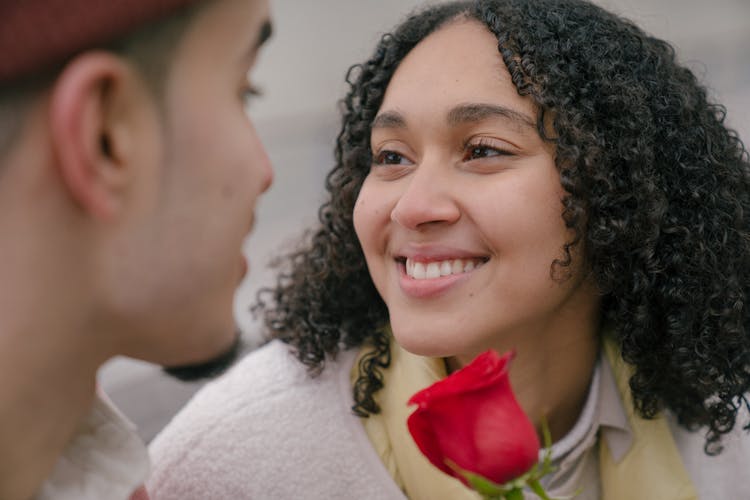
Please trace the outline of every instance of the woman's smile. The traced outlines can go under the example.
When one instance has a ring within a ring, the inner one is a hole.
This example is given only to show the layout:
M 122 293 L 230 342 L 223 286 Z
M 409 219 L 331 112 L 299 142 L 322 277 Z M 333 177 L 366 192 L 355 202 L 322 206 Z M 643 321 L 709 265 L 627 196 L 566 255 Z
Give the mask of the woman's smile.
M 398 269 L 399 285 L 404 294 L 411 298 L 426 299 L 438 296 L 469 280 L 471 275 L 487 262 L 489 258 L 446 258 L 433 260 L 409 258 L 398 258 L 394 261 Z
M 415 280 L 429 280 L 452 275 L 457 275 L 473 271 L 476 268 L 481 266 L 487 260 L 478 258 L 463 259 L 459 258 L 429 261 L 420 261 L 415 259 L 407 258 L 404 262 L 405 271 L 408 276 Z

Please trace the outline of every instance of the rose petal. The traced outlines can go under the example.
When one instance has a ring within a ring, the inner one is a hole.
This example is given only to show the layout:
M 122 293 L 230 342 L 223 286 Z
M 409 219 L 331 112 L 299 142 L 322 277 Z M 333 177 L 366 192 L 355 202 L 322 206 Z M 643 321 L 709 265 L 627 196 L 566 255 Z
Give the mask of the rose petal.
M 520 476 L 527 471 L 537 462 L 540 445 L 534 426 L 522 410 L 513 393 L 508 376 L 508 364 L 514 354 L 508 353 L 501 357 L 491 350 L 477 357 L 473 362 L 440 381 L 414 395 L 408 402 L 419 406 L 409 418 L 408 426 L 416 443 L 428 459 L 443 472 L 467 482 L 445 464 L 447 458 L 463 469 L 481 475 L 494 482 L 501 484 Z

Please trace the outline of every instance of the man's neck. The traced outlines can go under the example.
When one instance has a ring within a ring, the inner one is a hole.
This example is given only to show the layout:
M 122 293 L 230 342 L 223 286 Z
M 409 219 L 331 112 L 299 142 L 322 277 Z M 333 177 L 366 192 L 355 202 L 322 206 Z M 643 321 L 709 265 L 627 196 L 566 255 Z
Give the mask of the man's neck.
M 64 241 L 48 236 L 46 241 L 41 233 L 1 215 L 4 207 L 0 206 L 0 234 L 17 236 L 4 238 L 0 253 L 0 334 L 0 472 L 0 499 L 29 498 L 51 470 L 81 421 L 89 412 L 94 394 L 98 367 L 112 354 L 107 347 L 107 332 L 93 324 L 91 317 L 91 299 L 82 292 L 87 289 L 85 267 L 77 262 L 86 262 L 87 255 L 75 255 Z
M 3 375 L 0 379 L 0 447 L 3 451 L 0 461 L 0 475 L 3 479 L 0 489 L 0 498 L 28 498 L 49 473 L 80 423 L 89 411 L 95 393 L 96 373 L 99 363 L 84 353 L 75 353 L 56 342 L 52 335 L 38 335 L 50 341 L 49 349 L 41 346 L 44 340 L 30 341 L 38 332 L 26 331 L 23 336 L 11 334 L 4 330 L 0 339 L 0 363 Z
M 59 456 L 91 408 L 98 367 L 118 350 L 112 345 L 111 326 L 102 316 L 96 301 L 101 297 L 93 283 L 97 276 L 95 239 L 78 206 L 72 202 L 68 191 L 62 188 L 55 163 L 56 155 L 48 136 L 48 110 L 42 98 L 32 106 L 27 116 L 28 123 L 13 149 L 3 159 L 0 189 L 0 394 L 0 499 L 30 498 L 53 468 Z

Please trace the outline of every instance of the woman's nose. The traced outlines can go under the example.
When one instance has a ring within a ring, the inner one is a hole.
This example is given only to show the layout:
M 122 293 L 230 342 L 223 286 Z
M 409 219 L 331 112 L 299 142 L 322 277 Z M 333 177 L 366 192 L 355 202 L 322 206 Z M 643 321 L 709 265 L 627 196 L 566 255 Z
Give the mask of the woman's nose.
M 408 229 L 413 230 L 442 223 L 449 224 L 456 222 L 460 217 L 459 205 L 455 202 L 454 191 L 457 187 L 448 173 L 441 169 L 421 164 L 412 175 L 408 178 L 403 191 L 391 212 L 391 220 Z

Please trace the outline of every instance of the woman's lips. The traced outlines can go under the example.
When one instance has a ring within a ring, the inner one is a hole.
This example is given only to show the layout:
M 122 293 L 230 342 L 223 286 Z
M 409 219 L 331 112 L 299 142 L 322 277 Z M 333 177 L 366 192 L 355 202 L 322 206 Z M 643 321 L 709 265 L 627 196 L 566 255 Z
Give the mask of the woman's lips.
M 410 278 L 418 280 L 435 279 L 446 276 L 462 274 L 471 271 L 485 263 L 487 259 L 475 257 L 473 258 L 451 258 L 427 261 L 408 258 L 405 259 L 405 269 L 406 273 Z
M 402 258 L 396 260 L 399 274 L 399 283 L 402 290 L 406 295 L 416 298 L 427 298 L 439 295 L 459 283 L 469 278 L 470 274 L 485 263 L 488 259 L 482 258 L 456 259 L 448 259 L 429 261 L 423 261 Z

